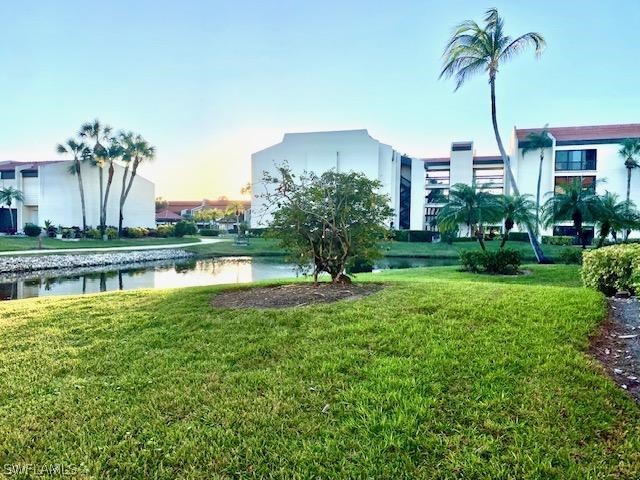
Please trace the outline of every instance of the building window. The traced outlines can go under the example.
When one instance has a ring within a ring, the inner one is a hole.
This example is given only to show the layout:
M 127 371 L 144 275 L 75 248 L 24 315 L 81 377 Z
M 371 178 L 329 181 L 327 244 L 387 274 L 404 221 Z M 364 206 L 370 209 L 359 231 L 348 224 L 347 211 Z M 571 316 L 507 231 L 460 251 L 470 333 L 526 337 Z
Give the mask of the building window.
M 7 170 L 3 171 L 0 171 L 0 179 L 4 180 L 15 179 L 15 170 Z
M 554 194 L 562 193 L 563 189 L 563 185 L 571 183 L 576 179 L 580 179 L 584 190 L 585 190 L 595 194 L 596 176 L 555 176 Z
M 473 179 L 476 185 L 477 190 L 493 194 L 499 195 L 503 194 L 504 186 L 504 168 L 475 168 L 473 172 Z
M 555 162 L 555 170 L 558 171 L 591 170 L 596 170 L 596 164 L 597 150 L 593 149 L 589 149 L 587 150 L 568 150 L 556 151 Z
M 437 231 L 437 216 L 440 208 L 432 207 L 427 207 L 425 217 L 425 229 L 428 231 Z
M 38 171 L 36 170 L 25 170 L 21 171 L 22 178 L 37 178 L 38 176 Z
M 426 186 L 449 186 L 450 182 L 450 170 L 427 170 L 426 175 Z

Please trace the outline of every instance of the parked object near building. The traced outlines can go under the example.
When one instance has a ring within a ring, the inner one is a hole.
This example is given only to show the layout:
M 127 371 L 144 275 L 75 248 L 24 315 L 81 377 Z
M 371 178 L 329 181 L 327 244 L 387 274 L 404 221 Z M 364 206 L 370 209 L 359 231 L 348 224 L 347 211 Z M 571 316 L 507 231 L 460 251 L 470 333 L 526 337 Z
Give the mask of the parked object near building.
M 273 173 L 276 166 L 286 163 L 294 173 L 311 172 L 319 174 L 328 170 L 360 172 L 383 183 L 382 193 L 387 194 L 395 215 L 389 226 L 396 229 L 425 230 L 437 231 L 436 218 L 439 210 L 447 201 L 449 188 L 456 183 L 476 184 L 477 188 L 495 194 L 512 193 L 512 188 L 505 180 L 503 160 L 499 155 L 476 155 L 472 141 L 453 142 L 448 157 L 418 158 L 398 153 L 395 149 L 371 137 L 366 130 L 337 131 L 301 133 L 286 133 L 282 142 L 252 154 L 252 211 L 251 226 L 255 228 L 267 226 L 270 219 L 269 210 L 272 206 L 266 205 L 261 197 L 267 187 L 261 182 L 264 171 Z M 626 194 L 627 168 L 618 153 L 622 140 L 629 138 L 640 138 L 640 124 L 546 128 L 552 144 L 543 152 L 541 184 L 542 198 L 579 176 L 585 186 L 593 185 L 599 195 L 606 190 L 617 193 L 623 198 Z M 527 149 L 526 139 L 531 132 L 540 132 L 542 128 L 514 129 L 509 150 L 513 173 L 522 194 L 536 195 L 541 152 Z M 540 229 L 542 235 L 575 235 L 572 225 L 559 224 Z M 631 178 L 631 200 L 640 205 L 640 174 Z M 607 180 L 596 185 L 595 181 Z
M 45 219 L 51 221 L 53 225 L 74 226 L 82 226 L 82 213 L 76 176 L 68 174 L 72 161 L 16 162 L 10 161 L 0 162 L 0 188 L 12 187 L 22 191 L 23 200 L 11 206 L 11 213 L 14 217 L 17 231 L 21 232 L 26 222 L 42 226 Z M 124 226 L 155 227 L 155 187 L 153 183 L 140 176 L 134 183 L 125 208 Z M 85 168 L 83 172 L 83 179 L 86 196 L 87 224 L 96 227 L 100 222 L 100 207 L 97 196 L 92 194 L 98 190 L 98 173 L 96 168 Z M 109 198 L 107 209 L 107 225 L 118 225 L 119 198 L 115 195 Z M 0 208 L 0 232 L 7 232 L 10 228 L 9 208 Z M 114 165 L 114 184 L 122 181 L 123 169 L 120 165 Z

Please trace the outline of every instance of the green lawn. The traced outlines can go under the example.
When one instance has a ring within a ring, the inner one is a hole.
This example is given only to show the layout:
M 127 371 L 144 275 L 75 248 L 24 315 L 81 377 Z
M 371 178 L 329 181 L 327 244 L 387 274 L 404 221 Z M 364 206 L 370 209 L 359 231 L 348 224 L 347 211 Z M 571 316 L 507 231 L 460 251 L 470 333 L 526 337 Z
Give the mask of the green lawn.
M 452 244 L 440 243 L 420 243 L 398 242 L 388 242 L 383 245 L 384 256 L 396 256 L 457 259 L 461 250 L 480 248 L 476 242 L 456 242 Z M 190 247 L 189 250 L 205 256 L 241 255 L 260 256 L 271 256 L 284 255 L 283 251 L 277 247 L 277 243 L 273 240 L 261 238 L 252 238 L 248 246 L 236 246 L 232 240 L 213 244 Z M 525 260 L 531 261 L 535 259 L 529 243 L 523 242 L 508 242 L 508 247 L 521 251 Z M 564 247 L 544 245 L 543 249 L 546 254 L 552 257 L 556 256 Z M 499 248 L 499 241 L 489 241 L 485 243 L 490 250 Z
M 161 291 L 133 291 L 78 297 L 37 299 L 3 303 L 0 314 L 0 464 L 83 463 L 94 478 L 475 478 L 562 479 L 638 478 L 640 474 L 640 412 L 635 403 L 609 380 L 586 352 L 589 338 L 605 314 L 603 297 L 578 286 L 576 267 L 530 266 L 531 274 L 515 278 L 476 276 L 456 272 L 454 268 L 419 269 L 358 276 L 359 281 L 386 281 L 389 286 L 375 295 L 356 301 L 275 311 L 211 309 L 209 301 L 224 286 Z
M 97 248 L 137 246 L 152 245 L 198 243 L 199 239 L 193 237 L 175 238 L 146 238 L 134 239 L 126 238 L 104 241 L 100 240 L 86 239 L 75 241 L 66 241 L 48 237 L 42 239 L 42 245 L 43 249 L 66 249 L 85 248 L 90 249 Z M 28 237 L 0 236 L 0 251 L 14 251 L 38 249 L 38 239 Z

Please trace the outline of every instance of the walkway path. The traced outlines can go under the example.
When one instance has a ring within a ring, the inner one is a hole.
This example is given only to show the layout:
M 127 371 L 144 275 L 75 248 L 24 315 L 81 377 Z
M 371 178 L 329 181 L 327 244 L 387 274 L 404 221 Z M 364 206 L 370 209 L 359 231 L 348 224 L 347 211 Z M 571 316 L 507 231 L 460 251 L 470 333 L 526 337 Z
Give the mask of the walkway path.
M 150 250 L 183 248 L 192 246 L 216 243 L 226 241 L 225 239 L 201 238 L 199 242 L 171 244 L 146 245 L 118 247 L 83 248 L 55 249 L 40 249 L 26 250 L 6 251 L 0 252 L 0 256 L 7 256 L 51 254 L 82 253 L 109 252 Z

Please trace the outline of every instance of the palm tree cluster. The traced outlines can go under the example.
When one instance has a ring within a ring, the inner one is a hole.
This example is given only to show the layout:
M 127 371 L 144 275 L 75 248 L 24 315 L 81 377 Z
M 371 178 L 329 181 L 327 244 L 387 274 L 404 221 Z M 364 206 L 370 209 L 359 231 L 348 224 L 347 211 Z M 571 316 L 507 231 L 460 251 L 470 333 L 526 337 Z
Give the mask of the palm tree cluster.
M 535 204 L 531 199 L 531 195 L 495 195 L 477 188 L 475 184 L 469 185 L 460 183 L 452 186 L 450 190 L 449 201 L 440 210 L 437 217 L 437 225 L 441 232 L 456 231 L 459 225 L 463 224 L 467 227 L 469 236 L 475 236 L 483 250 L 487 249 L 484 244 L 485 228 L 488 225 L 504 224 L 504 233 L 501 248 L 505 246 L 511 230 L 517 225 L 523 229 L 533 224 L 535 217 Z
M 69 173 L 77 176 L 79 193 L 82 212 L 83 232 L 87 229 L 85 192 L 82 175 L 83 168 L 98 168 L 99 182 L 99 227 L 104 236 L 107 223 L 108 202 L 112 187 L 115 173 L 115 165 L 120 164 L 124 167 L 119 202 L 118 233 L 122 234 L 125 204 L 135 179 L 140 165 L 155 158 L 155 147 L 149 144 L 141 135 L 128 131 L 120 131 L 116 133 L 111 127 L 102 123 L 98 119 L 81 125 L 77 138 L 70 138 L 63 144 L 58 144 L 56 149 L 59 154 L 69 156 L 73 161 L 69 169 Z
M 560 187 L 556 193 L 549 193 L 550 197 L 542 207 L 542 222 L 547 226 L 563 222 L 571 222 L 584 249 L 587 245 L 587 237 L 585 225 L 592 225 L 597 228 L 598 236 L 597 246 L 602 246 L 610 234 L 614 241 L 616 241 L 618 232 L 626 232 L 625 239 L 632 230 L 640 228 L 640 215 L 634 203 L 630 200 L 621 200 L 617 194 L 607 191 L 599 196 L 595 191 L 595 185 L 585 185 L 579 177 Z
M 607 191 L 601 195 L 595 194 L 595 185 L 586 186 L 579 177 L 557 191 L 548 193 L 550 197 L 541 207 L 541 224 L 548 227 L 560 223 L 571 222 L 583 247 L 586 248 L 587 240 L 585 225 L 592 225 L 597 228 L 598 236 L 597 246 L 602 246 L 609 236 L 617 242 L 619 232 L 625 232 L 640 228 L 640 214 L 632 200 L 620 200 L 619 195 Z M 511 231 L 516 225 L 523 230 L 530 225 L 536 225 L 538 209 L 531 195 L 496 195 L 477 189 L 476 185 L 456 184 L 451 187 L 448 203 L 441 208 L 437 218 L 438 229 L 443 232 L 457 231 L 460 225 L 465 225 L 470 237 L 475 236 L 484 251 L 485 228 L 489 225 L 503 225 L 504 230 L 500 248 L 504 247 Z

